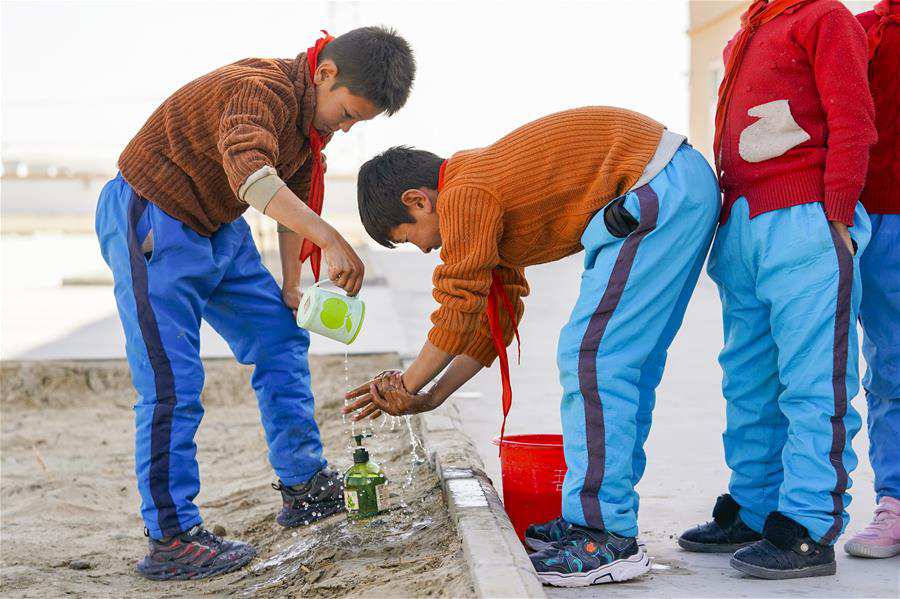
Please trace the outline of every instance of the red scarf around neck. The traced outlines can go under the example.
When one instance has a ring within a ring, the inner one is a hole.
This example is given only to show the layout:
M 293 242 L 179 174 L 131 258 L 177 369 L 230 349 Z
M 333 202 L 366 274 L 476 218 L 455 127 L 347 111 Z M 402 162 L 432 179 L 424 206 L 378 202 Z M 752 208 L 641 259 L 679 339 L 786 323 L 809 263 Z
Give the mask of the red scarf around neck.
M 889 24 L 900 25 L 900 13 L 891 13 L 891 4 L 897 5 L 896 0 L 883 0 L 874 7 L 874 11 L 880 20 L 872 26 L 867 32 L 868 42 L 869 60 L 873 59 L 876 51 L 881 41 L 884 30 Z
M 311 154 L 312 170 L 307 204 L 317 215 L 321 215 L 324 199 L 324 169 L 321 152 L 325 143 L 312 121 L 307 134 Z M 319 280 L 321 261 L 321 248 L 305 237 L 302 243 L 299 260 L 301 264 L 309 258 L 315 279 Z M 311 84 L 315 87 L 314 78 L 318 63 L 319 54 L 326 44 L 334 39 L 327 31 L 322 30 L 324 36 L 316 41 L 314 45 L 307 50 L 307 62 Z
M 756 0 L 741 17 L 741 28 L 736 37 L 725 67 L 723 79 L 719 87 L 715 121 L 714 148 L 717 175 L 721 177 L 720 162 L 720 147 L 727 109 L 732 96 L 733 88 L 743 57 L 750 39 L 757 29 L 789 9 L 811 2 L 813 0 Z
M 518 347 L 518 360 L 521 361 L 521 345 L 514 308 L 504 286 L 498 270 L 494 269 L 491 273 L 492 280 L 489 292 L 486 311 L 493 343 L 500 365 L 502 385 L 502 403 L 503 417 L 500 434 L 500 450 L 502 454 L 506 420 L 511 407 L 512 397 L 511 380 L 507 353 L 503 338 L 503 331 L 500 323 L 499 304 L 502 303 L 513 325 Z M 443 190 L 446 160 L 440 165 L 437 192 Z

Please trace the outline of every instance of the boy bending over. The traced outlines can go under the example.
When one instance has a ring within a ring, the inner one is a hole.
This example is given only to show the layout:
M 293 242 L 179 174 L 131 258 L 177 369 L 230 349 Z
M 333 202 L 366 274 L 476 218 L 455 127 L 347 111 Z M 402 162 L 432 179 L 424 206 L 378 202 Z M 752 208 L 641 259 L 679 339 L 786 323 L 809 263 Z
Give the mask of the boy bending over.
M 402 147 L 393 148 L 365 163 L 358 176 L 358 199 L 361 218 L 369 234 L 385 247 L 410 242 L 426 252 L 440 248 L 442 264 L 433 272 L 434 296 L 439 303 L 426 344 L 406 372 L 385 375 L 347 395 L 358 399 L 346 411 L 359 410 L 356 418 L 413 413 L 433 409 L 499 355 L 504 375 L 506 346 L 512 339 L 528 290 L 524 267 L 554 261 L 583 250 L 585 255 L 579 298 L 559 339 L 558 362 L 563 389 L 562 422 L 567 466 L 560 519 L 528 529 L 529 543 L 548 546 L 530 558 L 544 583 L 572 587 L 628 579 L 648 571 L 650 562 L 636 542 L 638 498 L 634 488 L 645 468 L 644 444 L 668 347 L 680 325 L 710 243 L 719 209 L 718 186 L 706 160 L 679 136 L 646 116 L 615 107 L 585 107 L 554 114 L 529 123 L 486 148 L 462 151 L 445 160 L 429 152 Z M 509 405 L 508 376 L 504 376 L 504 407 Z M 427 391 L 421 390 L 447 367 L 446 373 Z

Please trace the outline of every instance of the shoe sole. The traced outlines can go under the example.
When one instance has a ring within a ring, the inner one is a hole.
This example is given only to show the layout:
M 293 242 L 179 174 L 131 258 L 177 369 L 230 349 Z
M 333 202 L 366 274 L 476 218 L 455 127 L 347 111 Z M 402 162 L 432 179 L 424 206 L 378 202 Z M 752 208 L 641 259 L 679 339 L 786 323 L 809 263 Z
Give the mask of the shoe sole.
M 860 542 L 849 541 L 844 545 L 844 549 L 847 554 L 857 557 L 879 559 L 889 558 L 900 554 L 900 544 L 895 544 L 891 546 L 876 546 L 870 545 Z
M 701 553 L 733 553 L 742 548 L 750 545 L 757 541 L 750 541 L 745 543 L 733 544 L 724 544 L 704 543 L 687 540 L 680 537 L 677 540 L 678 545 L 686 551 Z
M 594 570 L 583 572 L 575 573 L 537 572 L 538 576 L 543 584 L 556 587 L 582 587 L 613 582 L 622 582 L 640 576 L 650 570 L 650 558 L 640 549 L 635 555 L 628 558 L 617 560 Z
M 789 570 L 781 570 L 766 568 L 743 562 L 733 557 L 730 561 L 730 566 L 741 572 L 757 578 L 773 580 L 780 580 L 835 575 L 836 572 L 836 562 L 832 562 L 824 564 L 797 569 Z
M 217 567 L 203 568 L 186 568 L 174 563 L 163 564 L 153 567 L 142 566 L 143 562 L 139 563 L 136 572 L 141 576 L 149 580 L 160 581 L 199 580 L 229 573 L 237 570 L 248 564 L 256 555 L 256 551 L 231 562 L 227 562 Z

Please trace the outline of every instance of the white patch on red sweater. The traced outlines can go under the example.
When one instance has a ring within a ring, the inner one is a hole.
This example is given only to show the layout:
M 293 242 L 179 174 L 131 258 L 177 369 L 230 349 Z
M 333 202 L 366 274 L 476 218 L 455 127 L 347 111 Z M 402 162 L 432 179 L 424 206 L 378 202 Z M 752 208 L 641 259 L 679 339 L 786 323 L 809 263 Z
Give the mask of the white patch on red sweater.
M 810 135 L 798 125 L 791 113 L 788 100 L 776 100 L 750 108 L 747 115 L 760 118 L 741 132 L 739 139 L 739 154 L 746 161 L 750 163 L 757 163 L 784 155 L 789 150 L 810 139 Z

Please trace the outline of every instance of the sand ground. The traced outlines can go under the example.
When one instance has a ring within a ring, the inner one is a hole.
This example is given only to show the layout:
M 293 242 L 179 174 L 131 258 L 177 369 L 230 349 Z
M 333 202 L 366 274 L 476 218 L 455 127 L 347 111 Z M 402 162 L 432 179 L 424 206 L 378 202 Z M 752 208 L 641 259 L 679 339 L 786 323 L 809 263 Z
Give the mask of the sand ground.
M 470 596 L 472 592 L 458 539 L 446 512 L 437 478 L 420 448 L 413 453 L 409 429 L 403 420 L 376 424 L 369 451 L 383 466 L 390 481 L 392 507 L 387 514 L 358 525 L 339 515 L 309 527 L 285 531 L 273 520 L 281 498 L 269 485 L 275 479 L 266 458 L 265 442 L 249 380 L 249 369 L 228 360 L 207 360 L 206 414 L 196 439 L 203 486 L 197 502 L 209 528 L 223 527 L 229 536 L 254 543 L 261 555 L 245 569 L 213 580 L 188 583 L 161 583 L 142 580 L 132 570 L 146 550 L 133 471 L 133 391 L 123 362 L 2 363 L 2 459 L 0 591 L 4 597 L 57 597 L 67 595 L 101 597 L 242 596 L 267 597 L 302 596 Z M 344 358 L 312 357 L 313 386 L 317 399 L 317 416 L 329 462 L 342 470 L 350 465 L 347 429 L 338 413 L 344 384 Z M 351 383 L 398 363 L 395 356 L 351 356 Z

